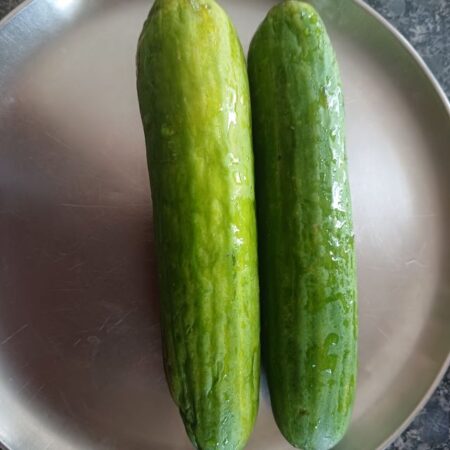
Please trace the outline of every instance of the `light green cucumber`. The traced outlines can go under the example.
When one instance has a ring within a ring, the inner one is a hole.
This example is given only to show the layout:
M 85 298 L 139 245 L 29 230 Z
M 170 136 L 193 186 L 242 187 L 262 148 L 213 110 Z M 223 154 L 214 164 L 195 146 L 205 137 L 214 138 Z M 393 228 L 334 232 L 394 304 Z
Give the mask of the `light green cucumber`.
M 156 0 L 142 31 L 137 52 L 137 84 L 140 108 L 145 133 L 152 197 L 159 275 L 165 368 L 171 393 L 179 409 L 191 441 L 198 449 L 243 449 L 252 430 L 258 407 L 260 367 L 257 254 L 250 102 L 247 73 L 243 52 L 234 28 L 224 11 L 212 0 Z
M 357 359 L 357 317 L 354 239 L 344 134 L 344 112 L 340 76 L 334 52 L 323 23 L 317 12 L 310 5 L 294 0 L 288 0 L 274 7 L 269 13 L 253 38 L 249 54 L 249 75 L 252 101 L 262 314 L 262 337 L 263 359 L 267 374 L 273 412 L 280 430 L 291 444 L 305 450 L 327 450 L 343 437 L 349 422 L 355 390 Z

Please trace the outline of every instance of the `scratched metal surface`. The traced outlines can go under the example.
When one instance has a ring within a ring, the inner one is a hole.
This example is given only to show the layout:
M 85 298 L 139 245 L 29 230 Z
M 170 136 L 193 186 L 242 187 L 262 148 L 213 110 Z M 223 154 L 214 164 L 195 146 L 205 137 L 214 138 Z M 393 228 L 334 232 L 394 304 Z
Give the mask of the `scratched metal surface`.
M 12 450 L 71 449 L 190 449 L 163 377 L 155 283 L 151 209 L 142 132 L 139 119 L 134 82 L 134 54 L 137 36 L 151 2 L 108 0 L 36 0 L 0 27 L 0 440 Z M 378 20 L 354 1 L 315 1 L 328 24 L 342 68 L 347 109 L 348 144 L 358 250 L 360 305 L 360 369 L 357 399 L 351 428 L 339 449 L 381 449 L 427 397 L 447 362 L 450 344 L 449 242 L 445 234 L 449 227 L 450 141 L 449 108 L 420 64 Z M 222 1 L 236 23 L 245 47 L 271 0 Z M 262 396 L 260 416 L 249 449 L 288 449 L 273 423 L 266 394 Z

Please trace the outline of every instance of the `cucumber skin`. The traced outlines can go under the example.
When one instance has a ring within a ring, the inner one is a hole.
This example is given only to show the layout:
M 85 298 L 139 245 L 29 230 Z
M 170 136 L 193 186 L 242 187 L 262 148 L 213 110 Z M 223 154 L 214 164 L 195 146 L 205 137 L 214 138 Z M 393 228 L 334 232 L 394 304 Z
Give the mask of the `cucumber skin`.
M 212 0 L 156 0 L 142 31 L 137 52 L 137 87 L 146 143 L 153 206 L 160 291 L 164 360 L 166 375 L 172 396 L 178 406 L 191 442 L 199 449 L 243 449 L 252 430 L 258 409 L 260 372 L 259 297 L 250 99 L 246 66 L 241 46 L 233 26 L 224 11 Z
M 262 318 L 262 341 L 263 361 L 267 374 L 273 412 L 281 432 L 292 445 L 307 450 L 322 450 L 331 448 L 341 439 L 349 423 L 354 396 L 357 366 L 357 335 L 358 331 L 354 239 L 345 147 L 343 101 L 339 71 L 334 53 L 323 23 L 316 11 L 310 5 L 294 0 L 288 0 L 274 7 L 269 13 L 253 38 L 249 53 L 249 76 L 252 100 L 253 129 L 259 247 L 259 265 Z

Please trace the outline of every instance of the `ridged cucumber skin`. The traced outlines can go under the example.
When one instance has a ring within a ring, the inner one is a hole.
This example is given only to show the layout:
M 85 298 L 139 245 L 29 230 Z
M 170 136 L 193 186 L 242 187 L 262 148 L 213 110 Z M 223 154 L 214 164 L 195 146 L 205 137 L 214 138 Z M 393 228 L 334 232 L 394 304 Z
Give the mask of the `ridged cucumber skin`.
M 159 276 L 165 369 L 171 393 L 179 409 L 191 441 L 198 449 L 243 449 L 252 431 L 258 408 L 260 370 L 258 269 L 250 101 L 247 71 L 242 49 L 234 28 L 225 12 L 212 0 L 156 0 L 140 36 L 137 57 L 137 89 L 146 142 L 152 197 Z
M 292 445 L 307 450 L 328 450 L 341 439 L 349 423 L 354 396 L 357 364 L 357 313 L 354 238 L 344 133 L 344 112 L 340 76 L 334 52 L 322 20 L 312 6 L 295 0 L 288 0 L 276 6 L 270 11 L 253 38 L 249 53 L 249 74 L 252 102 L 262 318 L 262 338 L 263 360 L 267 374 L 273 412 L 281 432 Z

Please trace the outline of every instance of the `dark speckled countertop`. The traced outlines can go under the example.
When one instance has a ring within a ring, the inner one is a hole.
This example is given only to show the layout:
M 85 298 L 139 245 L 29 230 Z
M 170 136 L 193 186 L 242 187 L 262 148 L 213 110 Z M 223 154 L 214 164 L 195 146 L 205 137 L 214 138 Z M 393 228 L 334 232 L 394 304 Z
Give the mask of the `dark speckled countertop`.
M 450 97 L 450 0 L 365 0 L 392 23 L 412 44 L 423 58 L 442 86 L 446 94 Z M 449 370 L 429 401 L 407 429 L 388 449 L 393 450 L 450 450 L 450 370 Z M 0 0 L 0 18 L 16 6 L 21 3 L 21 0 Z

